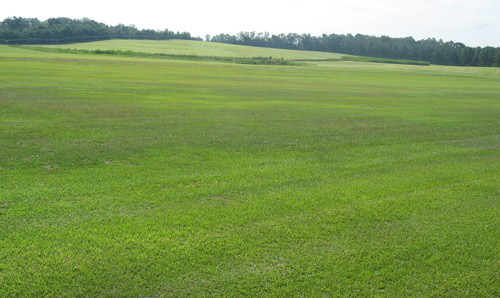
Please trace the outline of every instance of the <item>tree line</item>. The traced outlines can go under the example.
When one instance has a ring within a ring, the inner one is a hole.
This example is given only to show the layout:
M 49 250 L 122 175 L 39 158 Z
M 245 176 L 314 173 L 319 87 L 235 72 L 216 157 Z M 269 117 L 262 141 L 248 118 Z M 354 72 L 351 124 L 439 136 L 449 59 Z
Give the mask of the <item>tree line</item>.
M 309 34 L 298 34 L 294 33 L 273 35 L 267 33 L 241 32 L 235 35 L 221 34 L 211 37 L 207 35 L 207 40 L 214 42 L 253 46 L 288 49 L 318 51 L 340 53 L 354 55 L 394 59 L 404 59 L 429 62 L 433 64 L 444 65 L 465 66 L 500 67 L 500 48 L 488 47 L 469 47 L 459 42 L 446 42 L 434 39 L 416 40 L 412 37 L 400 38 L 393 38 L 385 36 L 378 37 L 358 34 L 352 35 L 324 34 L 320 36 L 313 36 Z
M 133 25 L 126 25 L 120 24 L 115 26 L 111 26 L 91 20 L 87 18 L 79 19 L 61 18 L 50 18 L 42 22 L 36 18 L 13 17 L 4 19 L 0 24 L 0 43 L 5 44 L 47 44 L 62 43 L 83 42 L 110 39 L 144 39 L 163 40 L 174 39 L 201 40 L 201 38 L 193 38 L 189 32 L 174 32 L 167 29 L 162 31 L 146 29 L 139 30 Z

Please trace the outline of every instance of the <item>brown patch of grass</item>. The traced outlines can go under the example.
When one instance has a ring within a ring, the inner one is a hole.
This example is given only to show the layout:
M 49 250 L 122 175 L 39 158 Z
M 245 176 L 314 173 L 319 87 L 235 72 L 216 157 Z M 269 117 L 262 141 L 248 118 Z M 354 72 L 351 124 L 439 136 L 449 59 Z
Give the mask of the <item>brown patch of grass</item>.
M 48 164 L 45 164 L 44 167 L 45 168 L 48 170 L 54 170 L 59 168 L 60 167 L 56 164 L 52 165 Z
M 3 210 L 7 208 L 7 202 L 3 201 L 0 201 L 0 215 L 2 215 L 3 211 Z

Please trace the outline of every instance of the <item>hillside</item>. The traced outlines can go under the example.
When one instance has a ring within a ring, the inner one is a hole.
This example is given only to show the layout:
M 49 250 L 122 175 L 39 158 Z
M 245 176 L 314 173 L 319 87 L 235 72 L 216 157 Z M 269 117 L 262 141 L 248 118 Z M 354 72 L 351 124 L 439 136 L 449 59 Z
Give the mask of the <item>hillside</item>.
M 269 57 L 289 59 L 337 59 L 342 56 L 338 54 L 322 52 L 290 50 L 257 47 L 205 42 L 200 41 L 180 40 L 153 41 L 149 40 L 109 40 L 107 41 L 99 41 L 95 42 L 57 45 L 46 45 L 46 47 L 68 48 L 93 50 L 97 49 L 104 50 L 129 50 L 141 52 L 174 54 L 181 55 L 216 56 L 239 57 Z
M 431 38 L 416 40 L 411 36 L 403 38 L 394 38 L 387 36 L 374 36 L 358 34 L 336 34 L 332 33 L 315 36 L 306 33 L 270 34 L 266 32 L 239 32 L 236 36 L 222 33 L 210 38 L 211 42 L 284 49 L 315 51 L 330 53 L 339 53 L 376 58 L 419 61 L 441 65 L 495 67 L 500 67 L 500 48 L 488 47 L 470 47 L 460 42 L 438 40 Z M 201 41 L 200 37 L 193 37 L 187 32 L 173 32 L 167 29 L 163 30 L 137 29 L 134 25 L 126 26 L 122 24 L 111 26 L 85 18 L 81 19 L 72 19 L 63 17 L 55 18 L 50 18 L 44 21 L 33 18 L 12 17 L 4 19 L 0 24 L 0 44 L 16 45 L 21 44 L 68 44 L 72 42 L 84 42 L 115 39 L 152 40 L 169 40 L 176 39 Z M 130 50 L 122 45 L 113 43 L 105 45 Z M 225 57 L 225 52 L 214 46 L 214 51 Z

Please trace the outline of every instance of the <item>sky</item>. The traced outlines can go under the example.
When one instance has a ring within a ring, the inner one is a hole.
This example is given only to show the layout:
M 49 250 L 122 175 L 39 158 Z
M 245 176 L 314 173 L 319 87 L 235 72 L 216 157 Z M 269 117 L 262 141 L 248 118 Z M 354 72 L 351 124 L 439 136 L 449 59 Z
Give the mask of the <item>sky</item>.
M 434 38 L 464 43 L 469 46 L 491 46 L 500 47 L 500 0 L 314 0 L 303 1 L 287 0 L 255 0 L 251 1 L 223 0 L 202 1 L 196 0 L 157 1 L 151 0 L 133 1 L 99 0 L 71 1 L 64 0 L 28 1 L 5 1 L 0 10 L 0 19 L 16 16 L 21 17 L 35 17 L 42 20 L 52 17 L 89 18 L 110 25 L 122 24 L 135 26 L 140 29 L 187 31 L 193 35 L 203 37 L 207 34 L 213 35 L 221 33 L 235 34 L 241 31 L 269 32 L 273 34 L 284 33 L 308 33 L 315 35 L 335 33 L 340 34 L 362 34 L 380 36 L 403 37 L 412 36 L 416 39 Z

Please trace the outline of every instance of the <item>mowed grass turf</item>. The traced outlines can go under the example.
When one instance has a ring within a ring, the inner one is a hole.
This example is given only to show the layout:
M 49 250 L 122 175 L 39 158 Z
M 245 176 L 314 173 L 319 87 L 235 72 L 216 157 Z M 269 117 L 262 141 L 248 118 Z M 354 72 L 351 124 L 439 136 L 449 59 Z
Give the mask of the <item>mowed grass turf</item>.
M 381 297 L 500 297 L 500 75 L 497 69 L 427 67 L 340 62 L 309 66 L 253 66 L 222 63 L 43 53 L 0 46 L 0 297 L 163 297 L 236 296 Z

